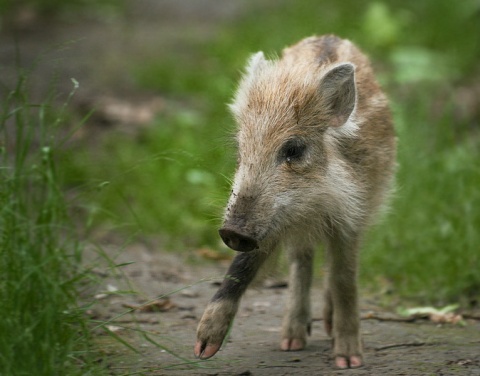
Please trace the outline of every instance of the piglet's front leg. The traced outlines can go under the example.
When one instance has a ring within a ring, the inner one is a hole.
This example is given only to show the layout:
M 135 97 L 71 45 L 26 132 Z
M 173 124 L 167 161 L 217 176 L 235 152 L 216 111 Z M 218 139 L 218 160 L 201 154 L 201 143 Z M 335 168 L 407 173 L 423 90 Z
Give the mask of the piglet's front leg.
M 260 251 L 255 251 L 248 253 L 240 253 L 234 259 L 220 287 L 206 308 L 197 329 L 197 340 L 194 349 L 194 353 L 197 358 L 203 359 L 207 359 L 215 355 L 220 348 L 225 337 L 238 309 L 240 299 L 266 258 L 266 254 Z
M 212 300 L 206 308 L 197 329 L 197 339 L 194 350 L 194 353 L 197 358 L 203 359 L 207 359 L 215 355 L 220 348 L 236 313 L 238 308 L 238 301 L 220 300 L 218 301 Z

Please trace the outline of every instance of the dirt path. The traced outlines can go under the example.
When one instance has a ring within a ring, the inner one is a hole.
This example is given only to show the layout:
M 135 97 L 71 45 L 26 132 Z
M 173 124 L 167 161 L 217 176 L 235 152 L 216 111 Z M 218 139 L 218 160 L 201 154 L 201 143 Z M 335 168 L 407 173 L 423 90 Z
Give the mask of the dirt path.
M 75 14 L 46 20 L 27 7 L 7 23 L 9 27 L 0 26 L 0 82 L 10 87 L 15 84 L 19 66 L 33 72 L 29 76 L 30 88 L 35 99 L 43 100 L 55 81 L 58 91 L 67 95 L 73 88 L 71 77 L 79 82 L 80 86 L 73 101 L 94 100 L 104 95 L 133 99 L 138 96 L 144 97 L 150 93 L 145 93 L 135 87 L 134 80 L 130 73 L 132 69 L 154 59 L 162 59 L 176 54 L 182 56 L 189 53 L 190 47 L 215 36 L 224 24 L 239 16 L 245 8 L 243 2 L 207 0 L 136 0 L 125 2 L 125 11 L 75 16 Z
M 111 322 L 114 332 L 129 343 L 139 352 L 133 352 L 106 335 L 99 336 L 98 340 L 105 352 L 103 359 L 110 367 L 113 374 L 126 374 L 132 372 L 149 375 L 331 375 L 343 372 L 358 375 L 480 375 L 480 321 L 467 320 L 467 326 L 449 325 L 437 325 L 425 320 L 418 320 L 413 323 L 380 320 L 366 318 L 372 315 L 383 318 L 391 318 L 395 316 L 378 308 L 373 302 L 363 299 L 362 304 L 362 331 L 365 343 L 366 366 L 358 370 L 338 371 L 333 369 L 330 348 L 330 339 L 324 334 L 321 318 L 321 287 L 318 280 L 313 286 L 313 314 L 314 319 L 312 335 L 305 351 L 284 353 L 278 347 L 283 306 L 287 289 L 261 287 L 249 290 L 243 300 L 228 342 L 224 349 L 209 361 L 197 362 L 193 355 L 196 326 L 206 304 L 217 288 L 216 283 L 226 270 L 226 263 L 201 261 L 196 255 L 185 255 L 166 254 L 144 245 L 137 244 L 122 251 L 115 260 L 115 264 L 134 263 L 120 268 L 125 275 L 116 276 L 99 269 L 102 280 L 94 294 L 100 294 L 108 289 L 135 290 L 137 294 L 128 296 L 112 295 L 98 300 L 92 310 L 92 316 L 105 321 L 129 311 L 128 306 L 137 306 L 162 294 L 169 295 L 169 302 L 162 304 L 164 312 L 137 312 L 133 315 L 128 313 Z M 147 340 L 141 332 L 167 349 L 163 350 Z M 112 247 L 106 249 L 111 256 L 118 251 Z

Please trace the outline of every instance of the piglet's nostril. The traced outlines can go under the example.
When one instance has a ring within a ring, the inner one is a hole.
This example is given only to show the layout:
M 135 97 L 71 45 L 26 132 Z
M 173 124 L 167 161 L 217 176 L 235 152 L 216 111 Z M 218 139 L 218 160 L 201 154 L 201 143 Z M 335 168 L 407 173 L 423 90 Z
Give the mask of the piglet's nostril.
M 242 252 L 246 252 L 251 251 L 258 248 L 258 244 L 255 239 L 246 235 L 240 233 L 232 229 L 226 228 L 222 228 L 218 231 L 222 239 L 227 246 L 234 250 Z

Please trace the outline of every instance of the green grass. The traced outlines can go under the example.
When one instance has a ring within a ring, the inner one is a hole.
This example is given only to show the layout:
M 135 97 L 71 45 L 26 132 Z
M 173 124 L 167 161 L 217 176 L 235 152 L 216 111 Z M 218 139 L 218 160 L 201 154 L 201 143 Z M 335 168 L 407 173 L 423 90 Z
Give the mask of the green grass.
M 311 34 L 335 33 L 353 40 L 373 58 L 379 77 L 392 100 L 399 139 L 399 156 L 398 189 L 390 215 L 370 235 L 363 252 L 363 276 L 365 281 L 376 281 L 379 275 L 391 281 L 398 293 L 434 301 L 477 297 L 480 283 L 478 248 L 480 237 L 476 229 L 480 228 L 478 185 L 480 181 L 477 161 L 479 152 L 478 119 L 457 119 L 453 102 L 454 88 L 461 84 L 468 84 L 472 75 L 479 81 L 477 66 L 480 53 L 480 26 L 475 17 L 479 10 L 478 2 L 471 0 L 455 3 L 447 0 L 368 2 L 349 0 L 340 2 L 305 0 L 297 2 L 251 2 L 243 17 L 221 29 L 213 40 L 184 46 L 181 54 L 170 53 L 165 59 L 145 61 L 131 71 L 139 87 L 158 91 L 168 97 L 168 109 L 134 140 L 127 136 L 113 135 L 93 155 L 79 154 L 70 158 L 64 167 L 70 184 L 81 184 L 91 179 L 103 187 L 96 202 L 95 223 L 112 222 L 118 226 L 128 225 L 150 234 L 160 234 L 187 248 L 218 244 L 216 230 L 229 189 L 228 177 L 233 174 L 235 151 L 228 141 L 234 126 L 225 105 L 230 99 L 244 63 L 251 53 L 262 49 L 272 57 L 285 46 Z
M 27 80 L 21 72 L 17 86 L 12 89 L 2 87 L 3 96 L 0 112 L 0 292 L 1 299 L 0 310 L 0 373 L 5 376 L 16 375 L 75 375 L 102 374 L 91 362 L 89 333 L 87 329 L 87 320 L 77 303 L 77 289 L 84 276 L 80 264 L 82 250 L 69 219 L 68 207 L 57 172 L 56 160 L 57 152 L 63 141 L 59 127 L 64 124 L 64 110 L 54 111 L 50 104 L 52 97 L 39 104 L 31 103 L 28 96 Z
M 399 139 L 399 169 L 397 177 L 398 187 L 391 211 L 384 221 L 374 229 L 363 256 L 363 264 L 367 277 L 371 279 L 375 275 L 381 275 L 392 281 L 397 290 L 419 298 L 442 302 L 446 299 L 465 303 L 470 299 L 477 298 L 480 285 L 478 274 L 480 259 L 478 250 L 480 215 L 477 209 L 480 204 L 480 169 L 477 161 L 480 156 L 480 133 L 471 131 L 456 122 L 449 109 L 444 109 L 435 120 L 431 119 L 431 110 L 423 103 L 412 99 L 405 99 L 403 104 L 409 111 L 404 110 L 396 116 Z

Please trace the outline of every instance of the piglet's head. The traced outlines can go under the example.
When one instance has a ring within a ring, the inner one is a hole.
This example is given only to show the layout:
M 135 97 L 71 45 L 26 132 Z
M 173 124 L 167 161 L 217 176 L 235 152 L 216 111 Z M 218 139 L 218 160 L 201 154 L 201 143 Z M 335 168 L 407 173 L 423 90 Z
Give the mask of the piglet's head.
M 282 60 L 268 61 L 261 52 L 252 56 L 234 99 L 230 107 L 237 123 L 238 164 L 230 198 L 225 212 L 224 223 L 219 233 L 225 244 L 235 250 L 245 252 L 261 248 L 264 242 L 277 242 L 284 235 L 296 228 L 310 226 L 310 219 L 332 210 L 338 199 L 338 179 L 345 173 L 336 161 L 335 137 L 341 134 L 354 134 L 356 125 L 353 121 L 356 101 L 356 90 L 353 65 L 349 62 L 326 66 L 310 63 L 292 65 Z

